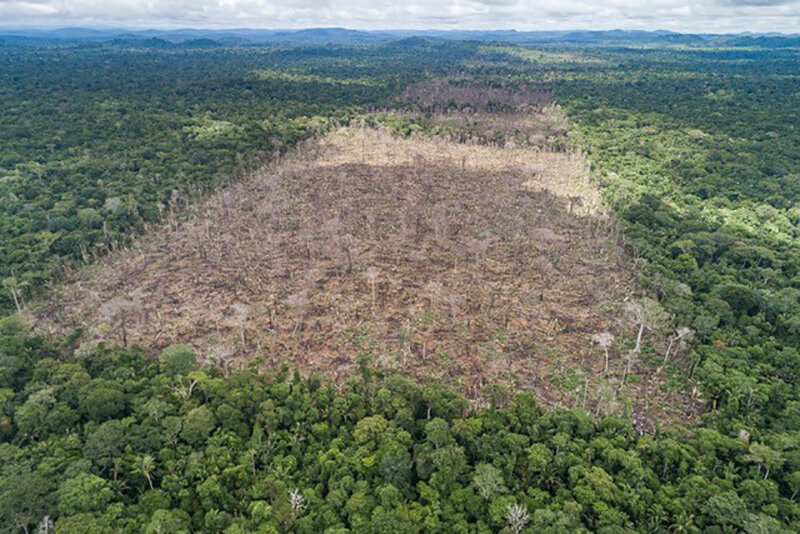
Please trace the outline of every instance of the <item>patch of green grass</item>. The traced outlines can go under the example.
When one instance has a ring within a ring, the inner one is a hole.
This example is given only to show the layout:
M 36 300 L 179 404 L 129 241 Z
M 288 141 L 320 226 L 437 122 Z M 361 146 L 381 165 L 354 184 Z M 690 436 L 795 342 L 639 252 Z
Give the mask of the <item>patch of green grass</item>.
M 573 392 L 584 386 L 585 378 L 574 369 L 568 369 L 564 371 L 553 375 L 550 381 L 553 386 L 563 390 Z
M 419 326 L 425 328 L 429 328 L 433 326 L 441 320 L 441 316 L 436 312 L 431 311 L 423 313 L 419 318 L 418 321 Z

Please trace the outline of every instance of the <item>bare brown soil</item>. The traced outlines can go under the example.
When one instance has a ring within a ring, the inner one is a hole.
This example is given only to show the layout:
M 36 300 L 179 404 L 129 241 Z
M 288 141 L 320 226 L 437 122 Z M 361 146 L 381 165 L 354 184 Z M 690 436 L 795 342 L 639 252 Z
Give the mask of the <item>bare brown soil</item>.
M 479 406 L 485 402 L 483 386 L 494 382 L 534 391 L 545 404 L 578 405 L 599 413 L 619 412 L 626 397 L 651 421 L 693 412 L 690 400 L 677 392 L 664 392 L 662 375 L 641 361 L 632 367 L 635 382 L 619 386 L 624 366 L 623 355 L 636 335 L 636 326 L 623 317 L 620 303 L 637 293 L 634 269 L 618 245 L 618 228 L 604 211 L 581 154 L 543 151 L 536 148 L 457 143 L 440 137 L 397 138 L 383 130 L 346 128 L 310 143 L 244 181 L 212 196 L 187 221 L 167 220 L 162 229 L 143 238 L 135 248 L 114 253 L 96 266 L 82 270 L 30 314 L 40 329 L 63 332 L 88 323 L 85 339 L 138 343 L 155 350 L 172 343 L 190 343 L 204 359 L 228 367 L 260 355 L 270 367 L 286 362 L 305 371 L 320 370 L 340 380 L 352 374 L 359 356 L 370 355 L 376 365 L 456 385 Z M 604 371 L 604 352 L 592 339 L 599 333 L 611 333 L 609 370 Z M 663 351 L 664 340 L 648 339 Z
M 425 112 L 457 109 L 461 112 L 468 111 L 499 111 L 502 107 L 512 108 L 517 112 L 527 114 L 538 111 L 541 107 L 553 104 L 554 96 L 550 90 L 530 85 L 503 86 L 502 84 L 477 83 L 475 79 L 468 77 L 454 77 L 426 80 L 409 86 L 402 93 L 402 101 L 413 104 L 417 109 Z

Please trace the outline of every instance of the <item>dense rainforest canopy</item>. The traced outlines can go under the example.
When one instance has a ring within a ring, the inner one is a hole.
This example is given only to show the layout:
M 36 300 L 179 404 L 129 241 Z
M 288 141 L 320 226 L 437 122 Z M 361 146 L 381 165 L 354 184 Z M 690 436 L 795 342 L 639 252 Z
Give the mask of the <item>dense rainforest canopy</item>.
M 675 384 L 705 398 L 702 425 L 643 434 L 631 424 L 630 414 L 596 419 L 580 410 L 544 410 L 530 392 L 493 391 L 493 408 L 476 412 L 453 390 L 377 373 L 364 358 L 359 376 L 345 385 L 280 369 L 264 373 L 254 358 L 251 368 L 230 373 L 198 364 L 192 348 L 178 345 L 152 356 L 135 347 L 79 346 L 79 335 L 52 339 L 32 331 L 16 315 L 0 321 L 0 532 L 27 532 L 53 521 L 58 532 L 616 532 L 795 532 L 800 529 L 800 255 L 797 232 L 800 221 L 800 51 L 792 48 L 524 47 L 411 39 L 371 47 L 210 47 L 211 42 L 165 47 L 156 42 L 22 46 L 0 45 L 0 303 L 6 312 L 23 307 L 69 270 L 130 242 L 169 212 L 178 213 L 201 194 L 337 123 L 377 120 L 404 86 L 424 78 L 466 74 L 506 88 L 533 84 L 553 93 L 571 120 L 571 131 L 560 147 L 584 150 L 613 210 L 623 224 L 626 249 L 641 271 L 641 284 L 671 316 L 669 328 L 692 330 L 689 355 L 668 365 Z M 426 120 L 391 121 L 398 133 L 426 130 Z

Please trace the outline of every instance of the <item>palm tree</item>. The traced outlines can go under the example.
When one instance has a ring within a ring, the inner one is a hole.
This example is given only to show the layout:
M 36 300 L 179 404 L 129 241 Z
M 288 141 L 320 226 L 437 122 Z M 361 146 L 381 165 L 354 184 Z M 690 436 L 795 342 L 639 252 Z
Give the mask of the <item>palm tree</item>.
M 150 489 L 154 489 L 153 480 L 152 482 L 151 474 L 155 466 L 155 459 L 150 455 L 145 453 L 145 455 L 137 457 L 134 467 L 134 471 L 145 476 L 148 481 Z
M 681 534 L 694 532 L 698 531 L 694 523 L 695 515 L 682 510 L 675 516 L 673 521 L 669 528 L 670 531 L 677 534 Z
M 745 458 L 758 466 L 758 474 L 761 474 L 762 467 L 766 468 L 764 476 L 765 481 L 769 477 L 770 473 L 773 468 L 779 468 L 784 462 L 780 452 L 776 451 L 765 445 L 757 443 L 752 443 L 749 449 L 749 453 Z
M 22 296 L 21 289 L 26 283 L 19 281 L 16 277 L 12 276 L 7 278 L 3 279 L 2 284 L 5 289 L 9 291 L 13 298 L 15 306 L 18 312 L 20 312 L 22 308 Z

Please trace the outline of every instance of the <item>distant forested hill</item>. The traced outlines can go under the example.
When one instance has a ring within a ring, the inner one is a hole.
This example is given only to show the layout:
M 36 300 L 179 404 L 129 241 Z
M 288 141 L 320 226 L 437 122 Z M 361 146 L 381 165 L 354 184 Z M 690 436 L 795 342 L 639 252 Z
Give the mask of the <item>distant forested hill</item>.
M 588 45 L 639 44 L 646 45 L 733 46 L 744 47 L 785 48 L 798 46 L 798 35 L 685 34 L 667 31 L 616 30 L 594 31 L 443 30 L 384 30 L 368 31 L 334 27 L 290 30 L 250 29 L 246 28 L 218 30 L 192 29 L 170 30 L 144 30 L 73 28 L 48 29 L 0 28 L 0 39 L 19 42 L 23 39 L 35 42 L 63 43 L 68 42 L 104 42 L 122 39 L 129 40 L 140 40 L 156 38 L 178 43 L 202 39 L 213 40 L 226 45 L 247 45 L 273 43 L 307 46 L 334 44 L 345 45 L 365 45 L 382 43 L 413 37 L 452 41 L 499 41 L 517 44 L 543 44 L 556 45 L 579 44 Z

